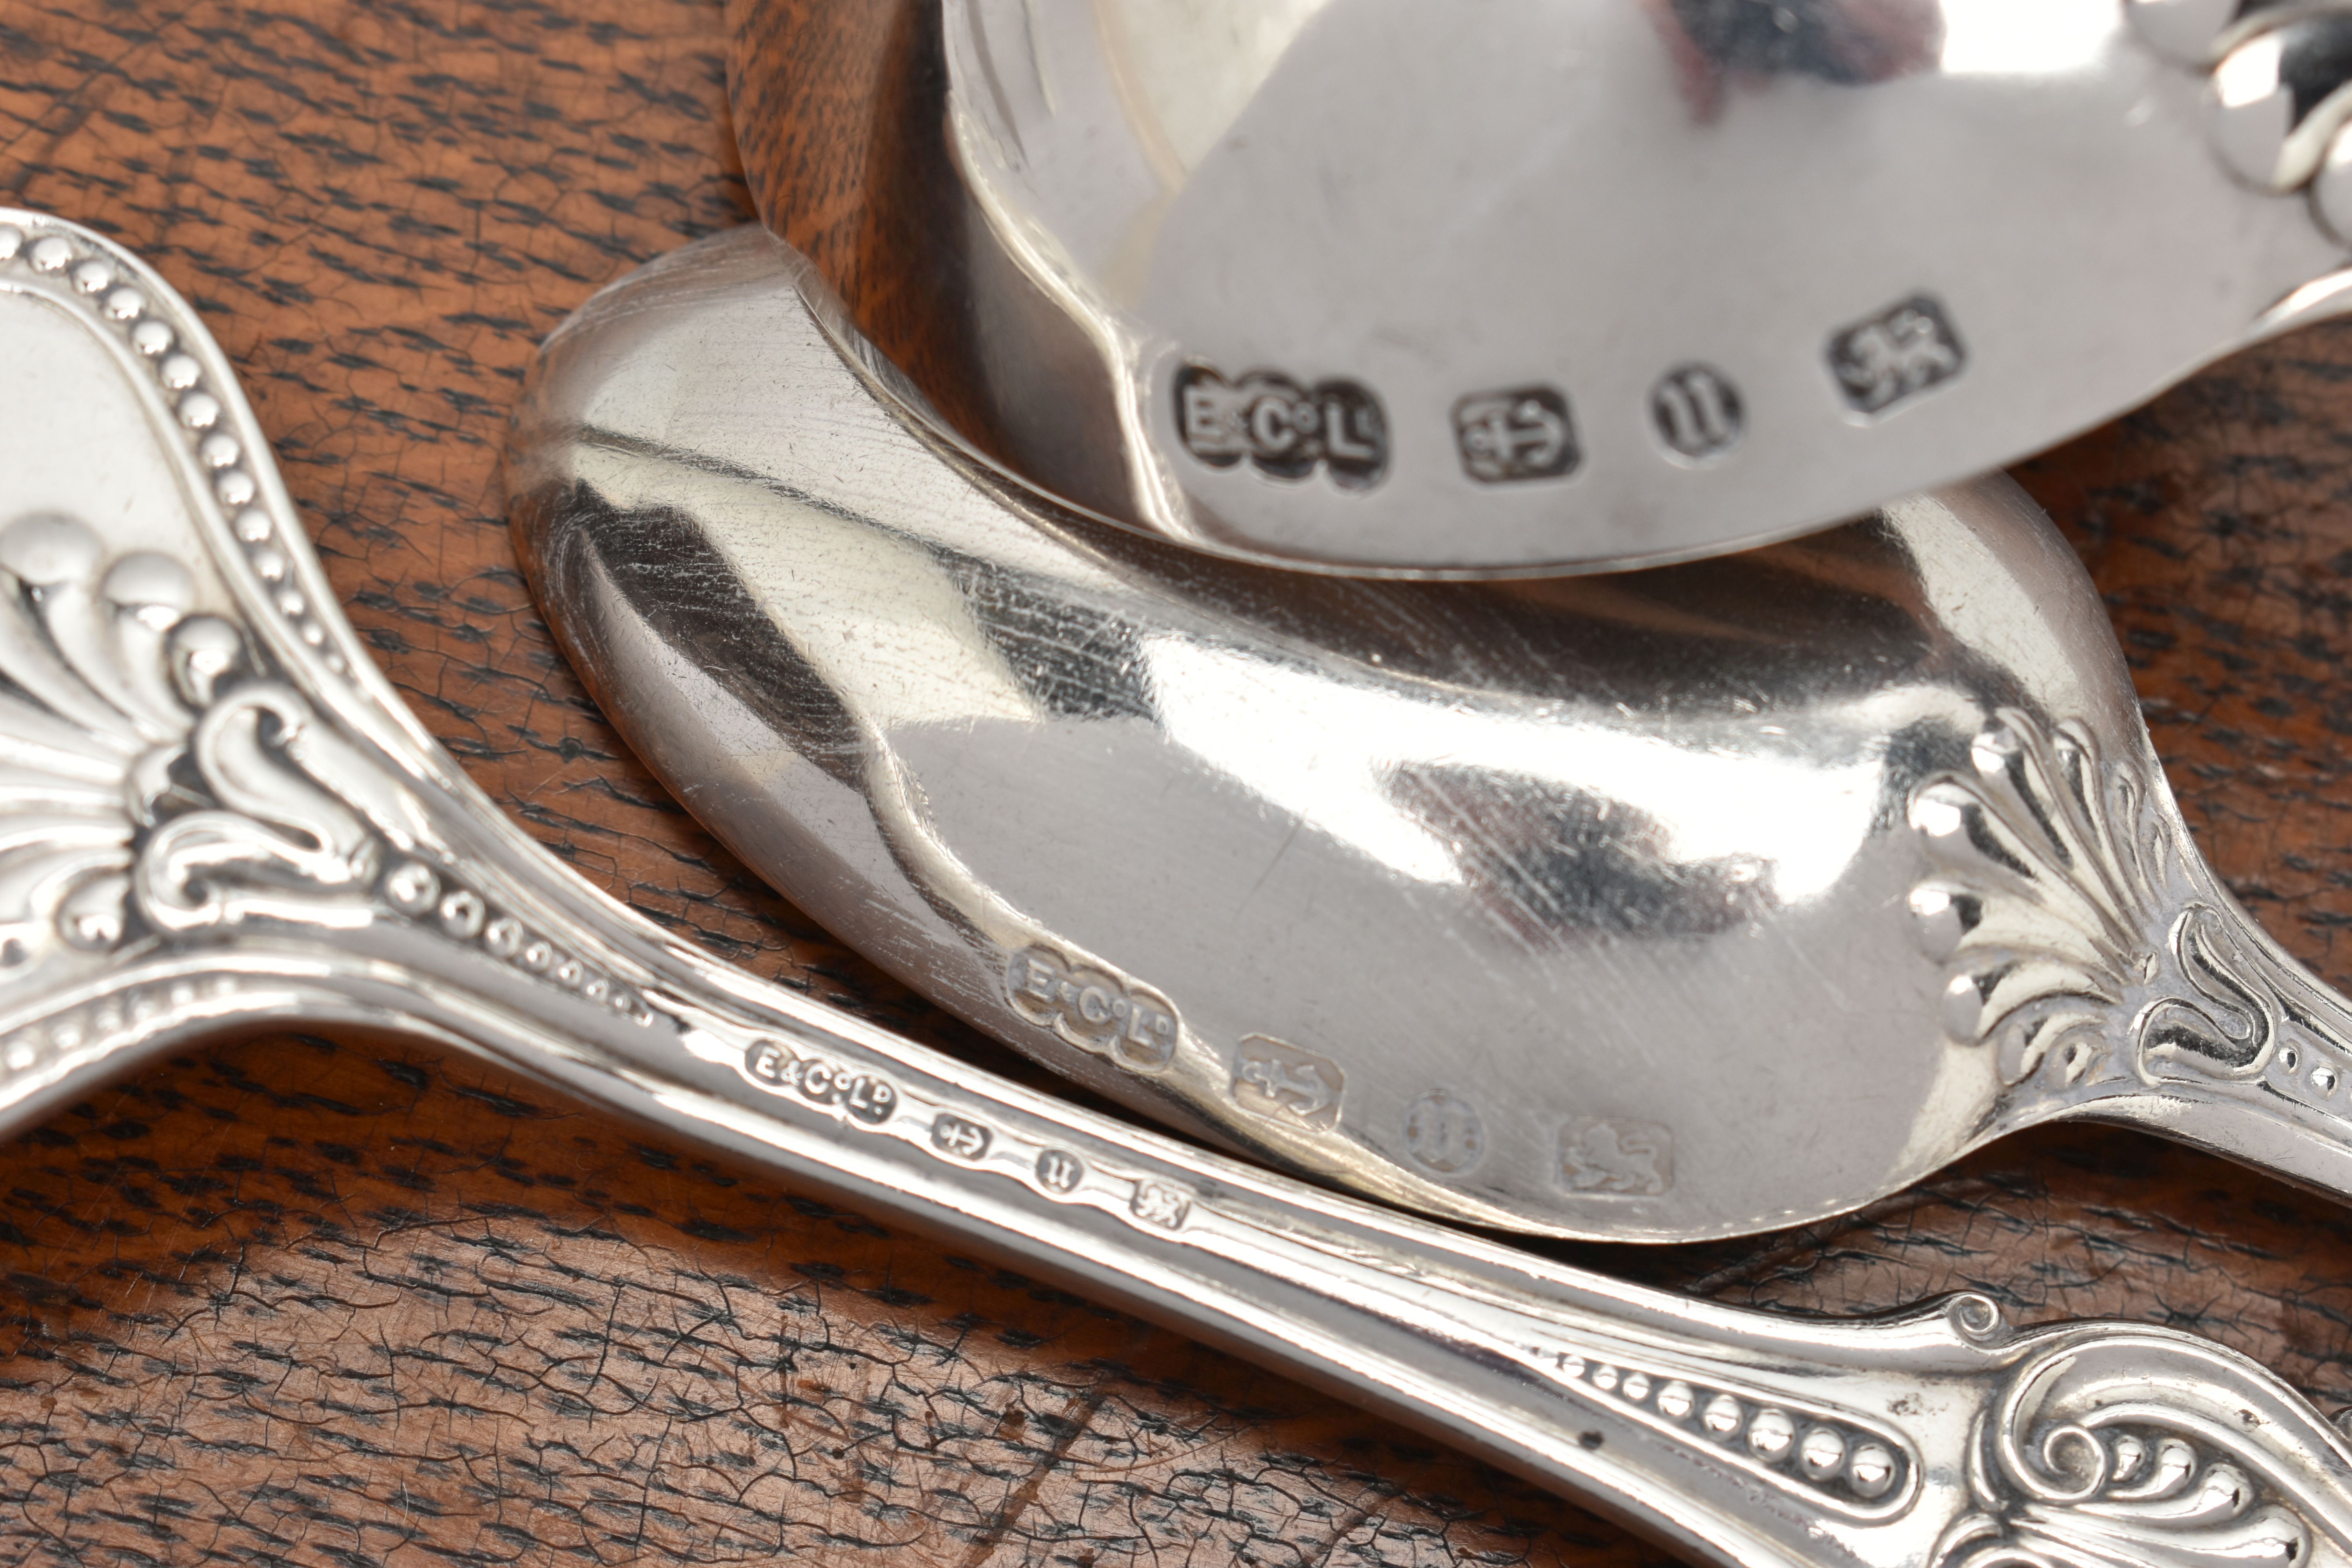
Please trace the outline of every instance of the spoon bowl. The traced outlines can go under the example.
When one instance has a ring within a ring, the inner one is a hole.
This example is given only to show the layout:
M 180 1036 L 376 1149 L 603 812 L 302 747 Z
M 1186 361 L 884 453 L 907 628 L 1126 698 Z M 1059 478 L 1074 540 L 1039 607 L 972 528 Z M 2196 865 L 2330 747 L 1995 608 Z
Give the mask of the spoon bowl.
M 1848 527 L 1749 554 L 1614 576 L 1478 583 L 1312 579 L 1167 548 L 1045 504 L 929 435 L 789 249 L 749 230 L 706 242 L 614 286 L 553 340 L 518 436 L 513 485 L 525 559 L 551 619 L 633 746 L 745 860 L 851 944 L 993 1035 L 1145 1113 L 1381 1198 L 1478 1224 L 1582 1237 L 1667 1241 L 1753 1232 L 1853 1208 L 2006 1131 L 2066 1115 L 2147 1125 L 2340 1193 L 2352 1191 L 2339 1086 L 2352 1074 L 2344 1005 L 2257 929 L 2203 866 L 2172 803 L 2103 608 L 2073 553 L 2021 490 L 2000 478 L 1900 502 Z
M 1402 0 L 734 0 L 729 77 L 748 182 L 765 219 L 839 288 L 854 321 L 915 379 L 934 427 L 1066 506 L 1193 548 L 1297 568 L 1465 575 L 1647 565 L 1761 542 L 1850 518 L 1890 497 L 1972 477 L 2117 415 L 2253 337 L 2341 306 L 2352 214 L 2350 13 L 2297 0 L 1486 0 L 1475 9 Z

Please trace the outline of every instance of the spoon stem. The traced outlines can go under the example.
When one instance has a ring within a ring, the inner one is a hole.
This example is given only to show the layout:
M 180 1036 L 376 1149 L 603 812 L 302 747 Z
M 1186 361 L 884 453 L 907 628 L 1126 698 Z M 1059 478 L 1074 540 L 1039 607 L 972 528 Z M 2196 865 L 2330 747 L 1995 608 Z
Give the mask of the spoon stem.
M 2087 1115 L 2154 1129 L 2337 1198 L 2352 1200 L 2352 1004 L 2290 955 L 2217 888 L 2215 900 L 2183 916 L 2182 943 L 2204 985 L 2189 997 L 2204 1027 L 2192 1029 L 2165 1014 L 2187 1012 L 2189 1004 L 2162 1003 L 2143 1011 L 2139 1033 L 2153 1047 L 2142 1050 L 2143 1081 L 2131 1093 L 2089 1102 Z M 2231 1049 L 2196 1048 L 2192 1042 L 2227 1042 Z M 2201 927 L 2211 941 L 2189 934 Z M 2161 1037 L 2171 1026 L 2170 1049 Z

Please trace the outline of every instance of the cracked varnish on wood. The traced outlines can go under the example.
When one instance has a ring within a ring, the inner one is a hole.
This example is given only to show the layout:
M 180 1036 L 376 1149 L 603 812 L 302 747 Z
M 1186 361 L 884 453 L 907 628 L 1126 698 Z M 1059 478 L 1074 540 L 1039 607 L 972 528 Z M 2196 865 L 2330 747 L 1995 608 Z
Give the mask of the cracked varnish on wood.
M 639 1134 L 478 1064 L 394 1041 L 276 1037 L 226 1041 L 135 1079 L 0 1149 L 0 1563 L 408 1565 L 800 1560 L 818 1563 L 1625 1563 L 1664 1561 L 1591 1516 L 1342 1405 L 970 1256 Z M 495 471 L 504 420 L 537 339 L 604 281 L 748 211 L 723 106 L 724 16 L 702 0 L 321 0 L 307 5 L 19 0 L 0 9 L 0 195 L 93 224 L 148 256 L 198 305 L 244 374 L 349 614 L 407 699 L 490 793 L 593 881 L 730 960 L 969 1054 L 1007 1065 L 756 887 L 629 758 L 559 658 L 513 565 Z M 2272 930 L 2332 979 L 2352 978 L 2352 331 L 2323 327 L 2244 356 L 2024 473 L 2084 551 L 2111 602 L 2178 790 L 2216 863 Z M 1639 1279 L 1792 1310 L 1870 1310 L 1962 1286 L 1990 1291 L 2022 1318 L 2109 1313 L 2193 1328 L 2257 1355 L 2331 1407 L 2352 1397 L 2352 1241 L 2344 1210 L 2219 1162 L 2118 1131 L 2019 1139 L 1853 1219 L 1734 1246 L 1570 1253 Z M 812 102 L 853 112 L 858 84 L 828 83 Z

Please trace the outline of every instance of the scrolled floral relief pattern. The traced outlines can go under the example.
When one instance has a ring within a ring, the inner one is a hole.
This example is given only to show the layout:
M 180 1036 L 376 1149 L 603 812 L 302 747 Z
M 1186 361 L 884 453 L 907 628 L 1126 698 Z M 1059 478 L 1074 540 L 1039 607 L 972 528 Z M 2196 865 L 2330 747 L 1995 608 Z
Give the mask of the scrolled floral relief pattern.
M 289 686 L 256 670 L 241 628 L 216 616 L 191 612 L 196 587 L 187 568 L 167 555 L 142 551 L 110 557 L 96 531 L 73 517 L 37 513 L 0 526 L 0 795 L 10 813 L 0 847 L 0 958 L 19 968 L 59 948 L 114 952 L 142 935 L 236 922 L 253 910 L 299 899 L 307 919 L 331 919 L 335 901 L 363 909 L 381 848 L 366 824 L 303 765 L 341 762 L 349 746 L 326 732 L 308 702 Z
M 383 767 L 337 731 L 292 684 L 262 670 L 242 629 L 224 617 L 191 611 L 196 586 L 184 565 L 156 552 L 109 555 L 95 530 L 72 517 L 38 513 L 0 526 L 0 981 L 65 951 L 102 955 L 268 916 L 319 932 L 364 926 L 389 910 L 625 1016 L 646 1016 L 636 994 L 425 860 L 394 847 L 357 805 L 385 795 Z
M 2289 1405 L 2236 1369 L 2216 1347 L 2118 1326 L 2054 1331 L 2010 1373 L 1999 1395 L 1978 1418 L 1968 1458 L 1969 1506 L 1944 1532 L 1934 1560 L 1940 1568 L 2240 1568 L 2311 1564 L 2323 1540 L 2340 1552 L 2346 1520 L 2340 1491 L 2324 1480 L 2343 1466 L 2342 1442 L 2307 1408 Z
M 1995 1045 L 2007 1083 L 2040 1076 L 2064 1086 L 2182 1076 L 2253 1077 L 2266 1066 L 2279 1034 L 2283 1005 L 2253 968 L 2214 891 L 2200 880 L 2177 826 L 2158 808 L 2161 781 L 2103 759 L 2088 730 L 2070 723 L 2049 729 L 2020 711 L 2003 711 L 1973 742 L 1969 770 L 1939 773 L 1912 792 L 1910 817 L 1937 870 L 1912 890 L 1909 907 L 1925 949 L 1949 968 L 1942 1020 L 1954 1039 Z

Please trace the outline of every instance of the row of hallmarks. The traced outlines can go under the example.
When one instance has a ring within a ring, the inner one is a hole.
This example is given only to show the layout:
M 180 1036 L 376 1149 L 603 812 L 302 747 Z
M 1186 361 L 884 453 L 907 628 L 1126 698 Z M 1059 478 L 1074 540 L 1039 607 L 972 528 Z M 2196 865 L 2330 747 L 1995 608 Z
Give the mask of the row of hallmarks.
M 1579 1195 L 1602 1197 L 1657 1196 L 1670 1191 L 1674 1181 L 1673 1139 L 1669 1130 L 1659 1124 L 1619 1117 L 1580 1116 L 1566 1122 L 1558 1135 L 1556 1177 L 1562 1188 Z M 1262 1034 L 1244 1037 L 1234 1056 L 1231 1094 L 1241 1109 L 1265 1119 L 1292 1122 L 1319 1132 L 1334 1131 L 1339 1122 L 1347 1075 L 1328 1058 Z M 1441 1179 L 1465 1176 L 1483 1162 L 1488 1143 L 1483 1116 L 1470 1100 L 1441 1088 L 1423 1094 L 1406 1108 L 1400 1128 L 1406 1152 L 1422 1169 Z
M 849 1124 L 877 1131 L 897 1131 L 903 1122 L 938 1154 L 961 1163 L 977 1164 L 1020 1143 L 982 1120 L 947 1109 L 930 1109 L 927 1129 L 922 1126 L 922 1110 L 888 1078 L 819 1057 L 798 1055 L 777 1042 L 762 1039 L 746 1047 L 741 1068 L 746 1077 L 764 1089 L 841 1111 Z M 1161 1231 L 1180 1230 L 1191 1215 L 1194 1199 L 1184 1189 L 1164 1181 L 1100 1173 L 1107 1194 L 1116 1200 L 1124 1188 L 1123 1211 L 1136 1223 Z M 1084 1196 L 1095 1170 L 1075 1151 L 1048 1145 L 1020 1151 L 1021 1174 L 1032 1187 L 1053 1199 L 1067 1201 Z
M 1232 380 L 1212 366 L 1195 363 L 1180 369 L 1175 383 L 1175 417 L 1180 439 L 1193 458 L 1215 468 L 1248 465 L 1271 478 L 1297 481 L 1322 470 L 1343 492 L 1367 490 L 1386 476 L 1391 451 L 1388 418 L 1377 395 L 1359 382 L 1336 378 L 1308 384 L 1279 372 L 1259 369 Z M 1920 293 L 1832 334 L 1825 354 L 1834 382 L 1853 413 L 1873 419 L 1956 377 L 1965 367 L 1966 353 L 1940 301 Z M 1456 401 L 1452 415 L 1455 447 L 1466 477 L 1487 486 L 1562 479 L 1576 472 L 1584 457 L 1569 399 L 1556 384 L 1530 384 L 1470 394 Z M 1738 388 L 1720 370 L 1691 362 L 1667 370 L 1652 390 L 1648 410 L 1653 429 L 1666 450 L 1682 462 L 1710 463 L 1730 453 L 1745 434 L 1746 406 Z
M 1868 1517 L 1901 1510 L 1916 1485 L 1917 1462 L 1899 1438 L 1845 1412 L 1801 1405 L 1682 1375 L 1658 1365 L 1637 1367 L 1593 1359 L 1586 1348 L 1563 1342 L 1515 1345 L 1507 1341 L 1495 1346 L 1537 1374 L 1594 1404 L 1617 1410 L 1764 1482 L 1797 1486 L 1842 1513 Z M 774 1039 L 759 1038 L 744 1050 L 740 1070 L 755 1086 L 838 1112 L 846 1126 L 897 1137 L 959 1167 L 984 1166 L 1058 1202 L 1087 1202 L 1146 1231 L 1167 1235 L 1182 1233 L 1202 1210 L 1196 1193 L 1174 1182 L 1102 1171 L 1073 1149 L 1031 1139 L 967 1110 L 923 1103 L 881 1073 L 820 1056 L 800 1054 Z
M 1623 1117 L 1578 1116 L 1560 1127 L 1556 1146 L 1555 1179 L 1564 1190 L 1578 1196 L 1613 1198 L 1660 1196 L 1671 1190 L 1675 1181 L 1672 1131 L 1661 1124 Z M 1488 1144 L 1484 1119 L 1475 1103 L 1450 1090 L 1439 1088 L 1423 1094 L 1406 1108 L 1402 1127 L 1404 1147 L 1413 1162 L 1433 1175 L 1451 1180 L 1467 1176 L 1483 1163 Z
M 1157 1075 L 1171 1067 L 1182 1028 L 1172 1002 L 1158 991 L 1102 963 L 1033 944 L 1010 955 L 1002 974 L 1004 996 L 1019 1016 L 1066 1042 L 1143 1075 Z M 1566 1192 L 1590 1197 L 1663 1196 L 1675 1183 L 1673 1136 L 1664 1125 L 1622 1117 L 1579 1116 L 1559 1128 L 1554 1178 Z M 1332 1133 L 1339 1126 L 1347 1084 L 1346 1071 L 1330 1058 L 1265 1035 L 1254 1033 L 1242 1038 L 1232 1058 L 1229 1094 L 1244 1112 L 1320 1133 Z M 1406 1108 L 1398 1130 L 1407 1154 L 1424 1173 L 1441 1179 L 1463 1178 L 1482 1163 L 1488 1146 L 1484 1117 L 1470 1100 L 1441 1088 L 1423 1094 Z M 941 1151 L 959 1153 L 973 1135 L 960 1131 Z M 985 1152 L 984 1140 L 967 1158 Z
M 1529 1345 L 1523 1341 L 1513 1348 L 1528 1370 L 1598 1405 L 1609 1406 L 1763 1482 L 1798 1488 L 1839 1512 L 1870 1519 L 1901 1511 L 1917 1488 L 1918 1462 L 1900 1438 L 1846 1412 L 1759 1395 L 1654 1365 L 1638 1367 L 1594 1359 L 1581 1347 L 1559 1342 Z M 1183 1232 L 1200 1211 L 1197 1194 L 1174 1182 L 1102 1171 L 1073 1149 L 1032 1140 L 965 1110 L 923 1104 L 880 1072 L 814 1055 L 801 1055 L 774 1039 L 752 1040 L 740 1058 L 743 1075 L 762 1089 L 839 1112 L 846 1126 L 897 1137 L 957 1166 L 984 1166 L 1055 1201 L 1087 1202 L 1146 1231 L 1167 1235 Z M 1272 1092 L 1313 1077 L 1296 1070 Z

